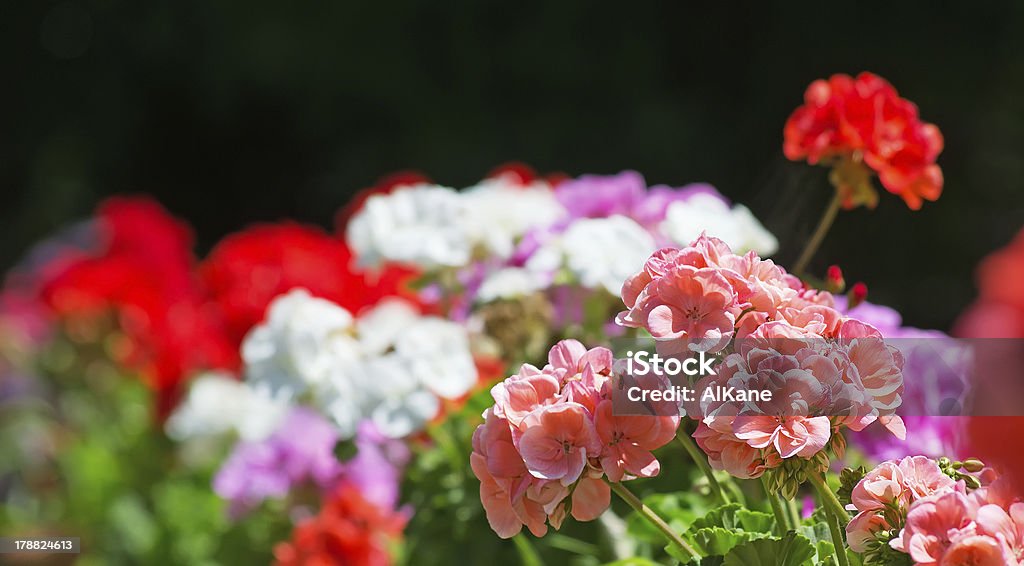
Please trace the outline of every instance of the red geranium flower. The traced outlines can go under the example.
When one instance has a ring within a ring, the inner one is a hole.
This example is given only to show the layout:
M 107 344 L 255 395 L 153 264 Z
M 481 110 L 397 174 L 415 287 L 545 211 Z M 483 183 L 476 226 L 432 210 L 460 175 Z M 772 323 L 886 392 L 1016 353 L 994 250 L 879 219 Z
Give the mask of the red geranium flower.
M 878 175 L 882 184 L 888 191 L 901 197 L 911 209 L 918 210 L 924 200 L 934 201 L 941 195 L 943 182 L 942 173 L 935 161 L 943 146 L 943 139 L 937 127 L 919 120 L 917 106 L 900 96 L 889 83 L 877 75 L 865 72 L 854 78 L 844 74 L 833 75 L 829 80 L 814 80 L 805 93 L 805 103 L 794 111 L 787 121 L 784 130 L 784 153 L 790 160 L 806 160 L 811 164 L 826 163 L 834 166 L 833 182 L 842 193 L 845 208 L 851 208 L 860 204 L 874 206 L 878 197 L 868 181 L 872 171 Z
M 100 243 L 97 250 L 54 259 L 55 268 L 48 270 L 41 292 L 43 300 L 56 315 L 70 323 L 89 324 L 109 312 L 114 314 L 126 340 L 115 352 L 118 361 L 137 371 L 156 393 L 159 413 L 164 416 L 173 405 L 181 382 L 193 372 L 202 369 L 232 367 L 237 365 L 237 350 L 225 338 L 215 313 L 206 307 L 202 291 L 193 275 L 192 234 L 188 226 L 168 214 L 158 203 L 144 197 L 122 198 L 106 200 L 98 209 L 94 227 Z
M 1010 477 L 1019 492 L 1024 492 L 1024 416 L 1020 416 L 1020 403 L 1024 396 L 1024 384 L 1019 377 L 1024 362 L 1024 307 L 1024 235 L 1022 230 L 1011 244 L 984 259 L 977 270 L 979 297 L 958 320 L 954 331 L 957 336 L 989 340 L 972 340 L 975 382 L 973 388 L 972 413 L 967 426 L 968 442 L 971 452 Z
M 346 565 L 357 566 L 386 566 L 391 563 L 389 546 L 399 541 L 407 518 L 401 514 L 375 506 L 363 498 L 357 488 L 343 484 L 328 498 L 318 515 L 301 523 L 294 528 L 291 541 L 277 544 L 274 550 L 275 563 L 280 566 Z
M 355 313 L 387 296 L 401 295 L 412 301 L 413 295 L 405 290 L 405 285 L 412 272 L 397 268 L 387 268 L 379 272 L 363 273 L 354 270 L 351 252 L 345 244 L 319 229 L 290 222 L 259 225 L 231 235 L 222 240 L 200 266 L 200 275 L 208 292 L 223 313 L 232 343 L 237 347 L 249 330 L 263 319 L 265 310 L 273 298 L 297 287 L 305 288 L 314 296 L 330 300 Z

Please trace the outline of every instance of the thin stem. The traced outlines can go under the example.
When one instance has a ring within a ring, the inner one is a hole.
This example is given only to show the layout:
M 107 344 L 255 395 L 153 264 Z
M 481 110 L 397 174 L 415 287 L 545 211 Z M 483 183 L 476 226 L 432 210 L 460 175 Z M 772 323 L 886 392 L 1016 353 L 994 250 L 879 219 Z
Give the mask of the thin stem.
M 810 478 L 818 493 L 824 507 L 839 566 L 849 566 L 849 561 L 846 552 L 846 547 L 842 533 L 842 523 L 841 518 L 849 518 L 849 514 L 845 510 L 835 494 L 820 475 L 812 474 Z
M 782 507 L 779 500 L 778 496 L 769 489 L 766 478 L 762 475 L 761 483 L 776 520 L 777 531 L 780 536 L 784 536 L 793 527 L 790 523 L 789 517 Z
M 817 227 L 794 265 L 793 272 L 799 275 L 803 274 L 808 264 L 820 246 L 834 221 L 841 207 L 841 199 L 840 192 L 836 190 Z
M 620 483 L 619 482 L 610 483 L 611 489 L 637 512 L 647 520 L 663 534 L 669 541 L 673 545 L 695 558 L 701 558 L 700 554 L 674 531 L 667 523 L 650 508 L 643 503 L 638 497 Z
M 802 514 L 797 506 L 796 499 L 788 499 L 784 500 L 791 522 L 795 527 L 800 525 L 802 522 Z
M 724 504 L 728 504 L 730 500 L 715 476 L 704 452 L 700 449 L 692 438 L 681 425 L 677 432 L 676 437 L 690 456 L 708 479 L 710 485 L 717 498 Z

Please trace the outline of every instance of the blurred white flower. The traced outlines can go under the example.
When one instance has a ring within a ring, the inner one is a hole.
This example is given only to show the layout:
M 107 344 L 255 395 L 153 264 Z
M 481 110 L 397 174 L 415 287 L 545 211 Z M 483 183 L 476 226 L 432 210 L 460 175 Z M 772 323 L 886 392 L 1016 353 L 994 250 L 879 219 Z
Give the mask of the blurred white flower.
M 348 225 L 346 233 L 347 242 L 355 252 L 361 265 L 378 265 L 386 260 L 413 265 L 427 269 L 446 266 L 463 266 L 470 260 L 473 244 L 469 226 L 469 212 L 464 199 L 454 189 L 428 184 L 421 184 L 399 188 L 390 194 L 371 196 L 360 211 L 353 216 Z
M 275 430 L 288 411 L 289 405 L 286 401 L 274 398 L 264 391 L 257 391 L 227 373 L 209 372 L 194 379 L 186 397 L 166 422 L 165 429 L 169 436 L 177 441 L 234 433 L 244 440 L 254 441 L 264 439 Z
M 639 270 L 656 247 L 653 237 L 641 226 L 633 220 L 618 214 L 606 218 L 580 219 L 570 224 L 564 232 L 546 241 L 527 261 L 526 268 L 539 273 L 550 273 L 564 267 L 585 287 L 594 288 L 602 287 L 612 294 L 618 295 L 625 279 Z
M 507 258 L 512 254 L 516 241 L 532 228 L 550 225 L 566 214 L 564 207 L 558 202 L 551 187 L 547 183 L 540 181 L 524 186 L 512 183 L 501 177 L 486 180 L 461 192 L 460 196 L 464 201 L 468 211 L 467 219 L 468 225 L 467 229 L 475 243 L 497 258 Z
M 407 301 L 397 298 L 385 298 L 370 309 L 362 313 L 356 322 L 357 333 L 365 355 L 379 355 L 383 354 L 392 347 L 397 336 L 406 328 L 411 325 L 421 317 L 414 306 Z
M 711 195 L 698 194 L 686 200 L 671 203 L 666 212 L 666 218 L 660 225 L 661 231 L 676 244 L 683 246 L 688 245 L 705 231 L 710 235 L 722 240 L 738 253 L 753 251 L 764 257 L 778 250 L 778 241 L 753 215 L 749 209 L 742 205 L 734 205 L 731 209 L 726 202 Z
M 342 438 L 353 437 L 361 421 L 372 420 L 383 434 L 398 438 L 416 431 L 437 414 L 440 406 L 439 397 L 453 399 L 466 394 L 478 379 L 465 327 L 437 317 L 420 315 L 413 306 L 399 299 L 383 301 L 356 320 L 344 309 L 326 300 L 315 298 L 304 290 L 296 289 L 274 300 L 269 307 L 267 320 L 252 331 L 243 343 L 243 359 L 246 365 L 247 384 L 258 391 L 317 407 L 334 421 Z
M 501 269 L 489 274 L 484 280 L 478 290 L 475 300 L 484 303 L 500 299 L 508 299 L 527 295 L 548 287 L 551 282 L 551 277 L 547 274 L 529 270 L 524 268 L 510 267 Z
M 241 350 L 248 383 L 258 389 L 266 389 L 276 397 L 296 398 L 308 392 L 316 393 L 318 389 L 327 385 L 329 375 L 339 367 L 351 364 L 361 358 L 361 347 L 354 337 L 354 320 L 347 310 L 327 300 L 313 297 L 305 289 L 295 289 L 271 301 L 265 321 L 253 329 L 244 339 Z

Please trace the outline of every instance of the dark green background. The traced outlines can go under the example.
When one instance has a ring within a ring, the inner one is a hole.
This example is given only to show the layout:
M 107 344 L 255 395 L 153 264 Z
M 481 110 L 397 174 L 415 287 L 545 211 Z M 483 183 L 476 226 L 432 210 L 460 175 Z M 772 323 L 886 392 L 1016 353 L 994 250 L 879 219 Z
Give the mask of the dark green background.
M 878 210 L 843 213 L 818 258 L 818 267 L 840 262 L 850 280 L 866 280 L 873 300 L 897 306 L 913 324 L 946 328 L 973 296 L 972 268 L 985 253 L 1006 243 L 1024 222 L 1024 3 L 1008 1 L 979 5 L 928 1 L 860 3 L 830 9 L 824 2 L 766 2 L 739 9 L 721 3 L 549 1 L 318 2 L 173 0 L 61 2 L 4 2 L 0 8 L 0 56 L 4 66 L 0 113 L 0 266 L 8 266 L 35 240 L 90 211 L 107 194 L 146 191 L 195 225 L 202 252 L 223 235 L 254 221 L 291 217 L 328 226 L 333 212 L 355 191 L 394 169 L 418 168 L 449 185 L 467 185 L 504 160 L 524 160 L 544 171 L 613 173 L 629 167 L 643 172 L 651 183 L 711 182 L 729 197 L 749 204 L 784 243 L 778 259 L 791 263 L 829 196 L 824 170 L 786 162 L 781 153 L 781 127 L 811 80 L 837 72 L 872 70 L 886 77 L 945 133 L 946 148 L 939 160 L 946 177 L 946 194 L 916 214 L 885 193 Z

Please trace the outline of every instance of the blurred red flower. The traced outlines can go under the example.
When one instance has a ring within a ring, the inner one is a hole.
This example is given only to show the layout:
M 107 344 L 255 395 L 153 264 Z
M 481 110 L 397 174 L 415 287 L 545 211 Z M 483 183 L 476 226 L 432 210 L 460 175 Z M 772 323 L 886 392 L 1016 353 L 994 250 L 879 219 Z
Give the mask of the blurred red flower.
M 389 546 L 399 540 L 407 518 L 400 513 L 380 508 L 365 500 L 354 486 L 343 484 L 328 499 L 318 515 L 297 525 L 293 531 L 291 541 L 279 543 L 274 549 L 275 563 L 280 566 L 324 566 L 341 564 L 355 566 L 385 566 L 391 563 Z
M 977 271 L 979 298 L 960 316 L 953 333 L 960 337 L 991 339 L 972 341 L 975 362 L 972 413 L 967 426 L 968 442 L 972 453 L 1011 477 L 1018 492 L 1024 492 L 1024 416 L 1020 416 L 1020 404 L 1024 396 L 1024 383 L 1020 378 L 1024 358 L 1024 319 L 1024 236 L 1022 230 L 1010 245 L 984 258 Z
M 991 254 L 980 263 L 976 274 L 979 291 L 979 296 L 975 303 L 962 314 L 956 325 L 956 335 L 975 338 L 1024 338 L 1024 287 L 1021 283 L 1024 279 L 1024 231 L 1021 231 L 1008 246 Z
M 114 353 L 120 362 L 137 371 L 157 394 L 158 413 L 165 415 L 173 405 L 181 382 L 193 371 L 237 366 L 237 349 L 226 340 L 215 311 L 205 305 L 204 294 L 193 274 L 192 235 L 188 226 L 170 215 L 157 203 L 145 197 L 120 197 L 106 200 L 98 209 L 94 227 L 100 243 L 96 249 L 88 252 L 75 251 L 70 256 L 56 259 L 42 285 L 42 298 L 55 314 L 70 324 L 90 323 L 112 311 L 126 340 Z
M 402 296 L 413 301 L 414 295 L 404 289 L 413 272 L 407 269 L 390 267 L 371 273 L 354 271 L 352 254 L 345 244 L 317 228 L 290 222 L 284 223 L 257 225 L 224 238 L 200 265 L 199 273 L 209 295 L 222 311 L 232 344 L 237 347 L 249 330 L 263 319 L 265 310 L 273 298 L 297 287 L 305 288 L 314 296 L 330 300 L 355 313 L 387 296 Z
M 833 181 L 843 193 L 844 207 L 849 208 L 862 204 L 874 207 L 877 197 L 869 182 L 870 172 L 864 165 L 877 173 L 882 184 L 888 191 L 903 198 L 910 208 L 916 210 L 921 207 L 923 200 L 935 201 L 941 194 L 943 183 L 942 171 L 934 162 L 943 148 L 943 138 L 937 126 L 919 120 L 917 106 L 900 96 L 889 83 L 875 74 L 864 72 L 855 78 L 839 73 L 826 80 L 815 80 L 805 92 L 805 103 L 794 111 L 787 121 L 784 130 L 784 153 L 790 160 L 806 160 L 811 164 L 823 163 L 835 166 Z

